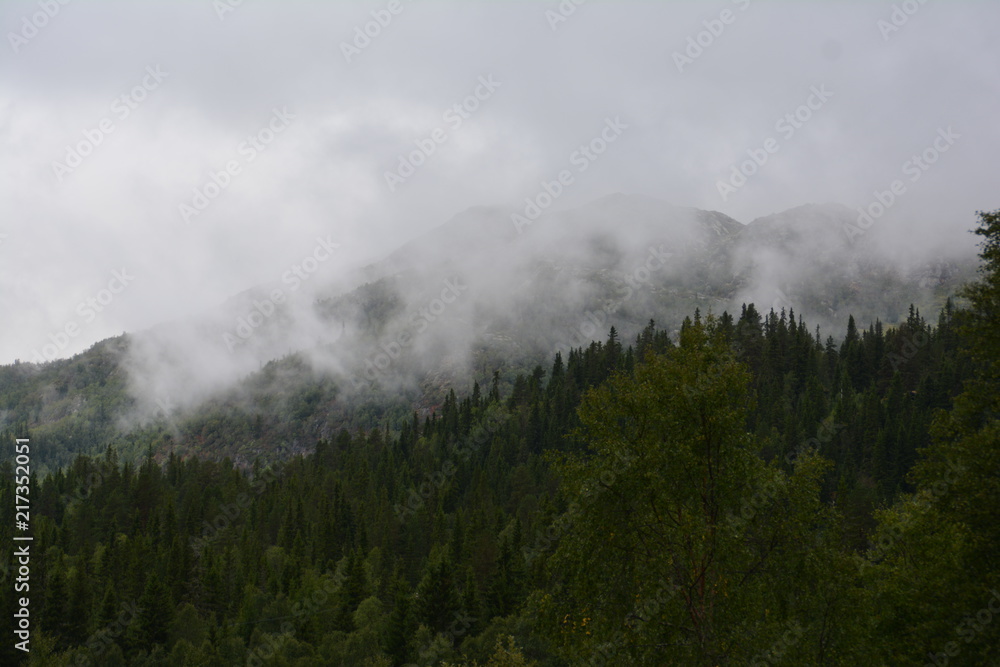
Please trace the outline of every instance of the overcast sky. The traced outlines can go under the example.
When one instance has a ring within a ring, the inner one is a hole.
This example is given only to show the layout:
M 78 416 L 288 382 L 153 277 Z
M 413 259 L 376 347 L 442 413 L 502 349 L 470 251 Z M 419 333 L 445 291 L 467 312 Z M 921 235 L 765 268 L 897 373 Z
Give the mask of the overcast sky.
M 62 341 L 60 357 L 79 352 L 100 339 L 205 311 L 254 284 L 272 281 L 316 250 L 319 237 L 340 245 L 339 253 L 318 268 L 329 275 L 370 262 L 473 205 L 500 205 L 518 212 L 564 169 L 575 175 L 553 207 L 573 207 L 612 192 L 647 194 L 680 205 L 721 211 L 743 222 L 812 201 L 868 206 L 897 179 L 904 185 L 882 222 L 899 227 L 899 243 L 968 244 L 975 210 L 998 208 L 996 159 L 1000 151 L 999 5 L 993 1 L 916 3 L 858 2 L 584 2 L 332 2 L 198 1 L 178 2 L 70 2 L 44 1 L 0 3 L 0 335 L 0 363 L 30 359 L 44 345 Z M 721 195 L 718 184 L 751 155 L 768 158 L 739 188 Z M 419 144 L 435 147 L 413 174 L 386 180 Z M 592 160 L 573 153 L 603 134 L 617 138 Z M 935 164 L 905 164 L 926 151 Z

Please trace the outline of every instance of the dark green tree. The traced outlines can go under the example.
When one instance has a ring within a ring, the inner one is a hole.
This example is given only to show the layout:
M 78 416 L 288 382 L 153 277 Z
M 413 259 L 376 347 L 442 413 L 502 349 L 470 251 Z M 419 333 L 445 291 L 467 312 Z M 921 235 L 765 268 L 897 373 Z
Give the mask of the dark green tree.
M 174 610 L 168 587 L 154 572 L 148 578 L 143 594 L 139 600 L 138 635 L 143 646 L 149 649 L 156 645 L 164 645 L 168 641 Z

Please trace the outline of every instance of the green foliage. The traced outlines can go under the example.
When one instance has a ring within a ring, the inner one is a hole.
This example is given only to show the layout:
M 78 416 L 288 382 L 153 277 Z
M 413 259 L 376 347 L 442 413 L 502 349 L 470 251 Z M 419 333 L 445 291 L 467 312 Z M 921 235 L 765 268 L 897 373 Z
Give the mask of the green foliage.
M 983 214 L 984 273 L 963 295 L 968 309 L 948 303 L 932 327 L 914 307 L 896 328 L 850 320 L 842 343 L 811 330 L 792 312 L 762 313 L 749 303 L 737 317 L 693 315 L 675 338 L 652 323 L 628 346 L 617 333 L 517 374 L 485 373 L 470 387 L 446 387 L 434 407 L 416 412 L 406 403 L 340 406 L 338 389 L 294 355 L 264 367 L 245 387 L 249 403 L 219 399 L 171 427 L 156 421 L 123 438 L 113 418 L 128 402 L 113 369 L 121 349 L 110 343 L 97 355 L 36 367 L 27 363 L 0 369 L 0 398 L 9 428 L 45 443 L 47 472 L 30 480 L 35 534 L 38 622 L 31 660 L 34 664 L 309 665 L 465 665 L 671 664 L 920 665 L 957 643 L 949 664 L 996 664 L 1000 618 L 984 624 L 978 616 L 999 589 L 1000 397 L 1000 225 L 997 214 Z M 11 504 L 13 467 L 0 461 L 0 502 Z M 278 464 L 256 458 L 281 443 L 292 443 Z M 15 665 L 23 658 L 5 645 L 0 662 Z M 72 392 L 87 393 L 81 410 L 70 410 Z M 326 433 L 309 453 L 301 444 L 314 433 Z M 0 542 L 11 542 L 11 526 L 0 523 Z M 2 604 L 13 603 L 10 586 L 0 590 Z
M 1000 211 L 981 214 L 977 233 L 983 237 L 981 279 L 963 290 L 970 307 L 957 315 L 959 335 L 963 338 L 972 373 L 949 413 L 939 412 L 932 428 L 933 440 L 911 473 L 917 492 L 880 515 L 876 545 L 871 554 L 870 578 L 875 610 L 871 632 L 886 637 L 880 646 L 882 659 L 897 664 L 920 664 L 982 665 L 1000 662 L 1000 578 L 1000 383 Z
M 582 425 L 578 436 L 591 445 L 585 452 L 565 457 L 558 466 L 565 492 L 574 499 L 564 524 L 570 526 L 549 563 L 553 578 L 563 584 L 540 602 L 547 615 L 561 619 L 547 628 L 564 657 L 575 664 L 599 656 L 616 664 L 746 664 L 760 658 L 787 633 L 796 643 L 781 653 L 805 655 L 815 638 L 802 638 L 801 626 L 816 613 L 831 611 L 823 593 L 813 584 L 821 566 L 836 556 L 821 534 L 836 531 L 836 516 L 819 501 L 825 463 L 812 454 L 799 458 L 791 475 L 759 458 L 746 424 L 751 405 L 749 372 L 736 358 L 713 318 L 706 322 L 686 325 L 677 348 L 647 358 L 632 376 L 621 374 L 585 396 L 580 409 Z M 819 655 L 829 655 L 830 646 L 822 646 Z

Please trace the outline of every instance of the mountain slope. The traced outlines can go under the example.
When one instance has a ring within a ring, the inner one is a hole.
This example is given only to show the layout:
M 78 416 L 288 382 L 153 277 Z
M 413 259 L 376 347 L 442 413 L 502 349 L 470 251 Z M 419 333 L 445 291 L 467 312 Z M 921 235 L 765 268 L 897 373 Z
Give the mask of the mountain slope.
M 852 244 L 843 230 L 854 214 L 840 205 L 807 205 L 742 224 L 722 213 L 674 206 L 652 198 L 618 194 L 578 209 L 547 213 L 519 233 L 505 208 L 481 207 L 464 212 L 355 275 L 271 302 L 274 284 L 252 288 L 205 315 L 105 342 L 76 357 L 38 367 L 31 364 L 0 368 L 0 429 L 19 421 L 59 435 L 58 457 L 116 439 L 137 453 L 146 447 L 183 446 L 185 451 L 227 451 L 245 460 L 280 447 L 303 450 L 341 426 L 372 426 L 405 418 L 413 408 L 426 411 L 441 403 L 450 387 L 470 387 L 473 378 L 485 383 L 499 369 L 503 382 L 562 351 L 604 338 L 612 325 L 629 340 L 652 318 L 671 331 L 694 309 L 738 312 L 744 302 L 755 302 L 761 311 L 791 309 L 825 331 L 840 331 L 851 313 L 864 325 L 877 317 L 890 326 L 904 317 L 911 302 L 932 315 L 961 281 L 972 277 L 974 264 L 941 259 L 904 269 L 891 263 L 870 243 Z M 247 426 L 243 444 L 236 450 L 217 439 L 219 414 Z

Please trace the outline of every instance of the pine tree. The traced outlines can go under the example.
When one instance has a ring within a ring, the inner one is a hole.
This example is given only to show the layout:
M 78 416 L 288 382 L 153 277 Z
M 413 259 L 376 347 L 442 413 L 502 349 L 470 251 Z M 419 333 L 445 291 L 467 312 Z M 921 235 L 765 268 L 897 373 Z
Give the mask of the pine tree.
M 85 643 L 89 632 L 92 608 L 92 599 L 89 575 L 83 570 L 78 567 L 71 580 L 66 618 L 66 638 L 69 645 L 80 645 Z
M 151 648 L 155 645 L 166 644 L 169 638 L 169 631 L 173 617 L 174 606 L 167 587 L 155 573 L 148 577 L 143 594 L 138 603 L 139 609 L 138 626 L 139 636 L 145 647 Z
M 44 603 L 41 618 L 41 625 L 44 630 L 57 638 L 57 646 L 68 647 L 68 631 L 69 625 L 66 606 L 67 594 L 67 586 L 64 572 L 61 567 L 57 566 L 49 573 L 44 592 Z
M 883 641 L 868 647 L 872 662 L 906 658 L 915 663 L 993 664 L 1000 641 L 1000 627 L 977 616 L 978 611 L 1000 601 L 1000 531 L 996 508 L 1000 506 L 1000 289 L 1000 211 L 980 214 L 980 225 L 976 233 L 983 236 L 981 278 L 963 291 L 971 306 L 960 317 L 960 328 L 969 356 L 975 360 L 974 373 L 949 413 L 938 415 L 933 426 L 933 441 L 911 473 L 917 490 L 878 515 L 878 527 L 866 562 L 872 609 L 869 632 Z M 919 311 L 912 307 L 905 326 L 912 331 L 924 330 Z M 903 423 L 908 441 L 915 418 Z
M 456 614 L 460 611 L 460 600 L 455 579 L 454 567 L 449 557 L 443 554 L 436 561 L 429 564 L 417 588 L 416 595 L 416 610 L 418 620 L 426 625 L 435 633 L 444 632 L 452 623 Z
M 406 664 L 409 655 L 408 644 L 413 632 L 412 601 L 408 586 L 403 578 L 395 578 L 393 586 L 393 607 L 388 619 L 384 645 L 386 653 L 393 659 L 393 664 L 399 665 Z

